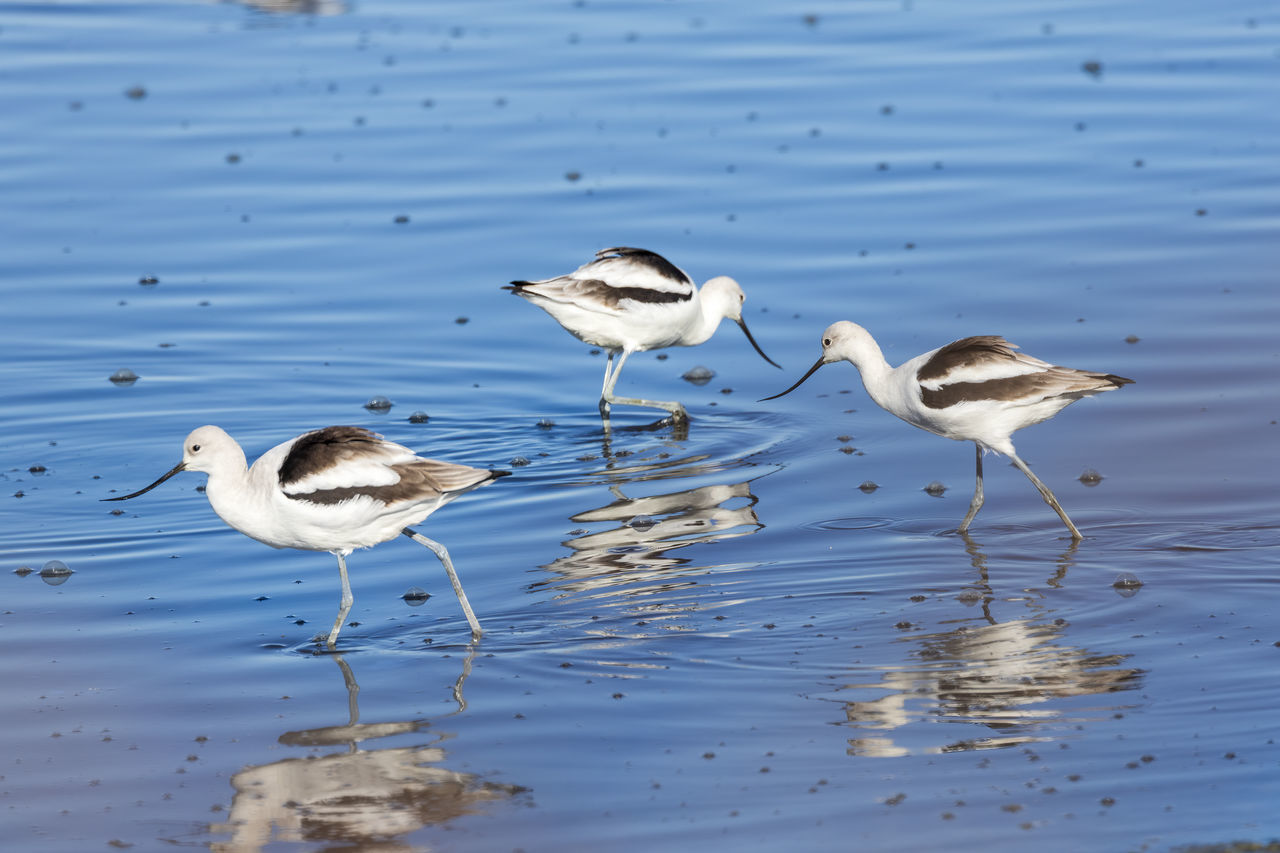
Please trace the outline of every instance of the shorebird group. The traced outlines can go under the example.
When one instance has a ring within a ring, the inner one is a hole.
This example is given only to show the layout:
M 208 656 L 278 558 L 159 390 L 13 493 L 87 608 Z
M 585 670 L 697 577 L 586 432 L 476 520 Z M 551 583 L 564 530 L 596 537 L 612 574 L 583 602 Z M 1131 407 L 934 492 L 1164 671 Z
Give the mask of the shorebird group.
M 215 512 L 231 527 L 272 547 L 331 552 L 338 560 L 342 590 L 339 613 L 324 642 L 333 649 L 353 602 L 345 557 L 403 534 L 430 549 L 444 565 L 475 642 L 482 633 L 445 546 L 411 529 L 443 505 L 508 473 L 429 459 L 358 426 L 332 426 L 305 433 L 267 451 L 249 467 L 240 445 L 218 426 L 202 426 L 186 436 L 181 462 L 148 487 L 107 501 L 135 499 L 184 470 L 208 474 L 206 494 Z M 966 532 L 983 503 L 982 454 L 993 451 L 1007 456 L 1031 481 L 1076 541 L 1083 537 L 1050 490 L 1017 455 L 1010 438 L 1015 431 L 1050 418 L 1076 400 L 1132 383 L 1121 376 L 1057 366 L 1018 352 L 1017 347 L 999 336 L 967 336 L 891 368 L 873 337 L 859 325 L 842 320 L 823 331 L 821 357 L 795 384 L 766 401 L 794 391 L 824 364 L 847 360 L 858 369 L 867 393 L 878 406 L 914 426 L 951 439 L 975 442 L 977 466 L 975 492 L 958 532 Z M 631 353 L 677 346 L 694 346 L 709 340 L 724 318 L 736 321 L 757 353 L 776 368 L 748 330 L 742 311 L 745 293 L 734 279 L 717 275 L 699 289 L 685 272 L 658 254 L 641 248 L 607 248 L 572 273 L 538 281 L 514 281 L 506 288 L 545 310 L 577 339 L 608 352 L 598 409 L 607 426 L 613 404 L 663 409 L 675 423 L 689 418 L 682 403 L 616 396 L 614 392 L 623 366 Z

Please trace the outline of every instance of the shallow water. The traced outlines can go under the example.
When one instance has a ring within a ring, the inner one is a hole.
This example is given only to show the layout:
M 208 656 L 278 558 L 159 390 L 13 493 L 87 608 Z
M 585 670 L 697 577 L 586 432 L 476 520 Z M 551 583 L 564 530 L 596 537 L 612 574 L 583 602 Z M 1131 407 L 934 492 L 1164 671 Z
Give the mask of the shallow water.
M 653 850 L 726 842 L 738 849 L 1158 850 L 1280 837 L 1276 495 L 1280 301 L 1274 280 L 1280 152 L 1280 18 L 1270 3 L 1077 4 L 1053 10 L 1025 2 L 824 4 L 326 3 L 21 4 L 0 15 L 2 305 L 0 459 L 1 658 L 0 815 L 14 849 L 415 850 Z M 515 472 L 444 509 L 420 528 L 448 546 L 486 633 L 476 648 L 435 557 L 405 540 L 351 555 L 355 605 L 337 655 L 317 654 L 310 638 L 333 622 L 339 581 L 330 555 L 268 549 L 224 527 L 189 473 L 126 505 L 98 501 L 145 485 L 178 461 L 181 437 L 200 423 L 220 423 L 254 455 L 309 427 L 356 422 L 436 457 Z M 966 539 L 954 532 L 972 493 L 972 450 L 907 427 L 869 403 L 851 366 L 829 365 L 783 400 L 754 402 L 791 384 L 816 359 L 821 329 L 840 318 L 868 326 L 894 363 L 963 335 L 1000 332 L 1041 358 L 1136 379 L 1017 436 L 1019 450 L 1087 535 L 1076 546 L 1016 469 L 988 457 L 985 505 Z M 701 281 L 724 272 L 743 282 L 751 332 L 784 371 L 764 364 L 730 323 L 704 346 L 630 359 L 619 392 L 684 401 L 694 418 L 686 431 L 623 408 L 606 435 L 594 407 L 604 360 L 500 285 L 564 272 L 614 244 L 657 249 Z M 717 374 L 700 387 L 679 378 L 700 364 Z M 43 579 L 37 570 L 54 559 L 74 574 Z M 400 598 L 415 585 L 433 594 L 418 607 Z

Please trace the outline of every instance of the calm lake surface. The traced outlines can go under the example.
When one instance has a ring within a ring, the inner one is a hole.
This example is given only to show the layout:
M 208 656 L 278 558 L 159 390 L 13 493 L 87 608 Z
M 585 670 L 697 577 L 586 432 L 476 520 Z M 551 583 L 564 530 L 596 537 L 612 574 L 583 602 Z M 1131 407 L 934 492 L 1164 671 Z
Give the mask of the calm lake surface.
M 12 850 L 420 851 L 875 850 L 1217 850 L 1280 839 L 1280 286 L 1280 10 L 1269 2 L 748 2 L 151 2 L 0 5 L 0 570 L 0 828 Z M 433 515 L 419 529 L 447 545 L 486 633 L 476 647 L 437 560 L 404 538 L 349 557 L 356 604 L 334 655 L 316 649 L 338 606 L 336 561 L 326 553 L 271 550 L 223 526 L 189 473 L 128 504 L 98 502 L 148 484 L 180 460 L 182 437 L 205 422 L 224 426 L 253 456 L 309 428 L 356 423 L 438 458 L 515 472 Z M 831 364 L 786 398 L 764 403 L 814 363 L 824 327 L 845 318 L 869 328 L 894 364 L 966 334 L 1002 334 L 1041 359 L 1135 379 L 1014 438 L 1087 537 L 1075 545 L 1023 476 L 999 457 L 986 460 L 986 504 L 966 538 L 955 533 L 973 489 L 973 449 L 908 427 L 870 403 L 852 366 Z M 729 322 L 704 346 L 634 356 L 618 392 L 685 402 L 693 417 L 686 431 L 622 407 L 607 434 L 595 409 L 604 360 L 502 284 L 557 275 L 618 244 L 655 249 L 701 281 L 725 273 L 742 282 L 751 332 L 783 371 L 763 362 Z M 716 372 L 704 386 L 680 378 L 696 365 Z M 433 594 L 417 607 L 401 598 L 413 586 Z

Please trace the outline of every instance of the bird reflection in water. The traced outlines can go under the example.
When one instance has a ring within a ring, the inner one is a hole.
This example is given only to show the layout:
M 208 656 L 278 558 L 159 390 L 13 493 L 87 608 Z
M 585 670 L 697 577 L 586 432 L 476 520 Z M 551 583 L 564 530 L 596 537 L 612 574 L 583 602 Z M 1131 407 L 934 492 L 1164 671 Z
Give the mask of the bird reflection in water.
M 571 552 L 539 567 L 548 575 L 531 585 L 532 589 L 551 588 L 560 599 L 584 594 L 594 601 L 592 619 L 601 615 L 600 607 L 618 606 L 633 611 L 639 598 L 644 600 L 637 614 L 647 620 L 661 614 L 674 619 L 686 611 L 701 609 L 704 601 L 679 602 L 672 598 L 672 591 L 698 586 L 701 578 L 732 567 L 698 562 L 681 551 L 689 547 L 752 534 L 763 526 L 754 508 L 758 500 L 751 490 L 751 481 L 708 484 L 708 480 L 742 473 L 736 469 L 747 468 L 759 473 L 743 454 L 728 458 L 705 447 L 689 448 L 687 424 L 667 423 L 655 444 L 650 426 L 602 432 L 598 467 L 574 482 L 587 494 L 605 484 L 612 499 L 605 505 L 575 513 L 568 520 L 577 526 L 561 544 Z M 640 497 L 630 497 L 628 493 L 693 483 L 702 485 Z
M 557 576 L 533 586 L 551 585 L 566 592 L 580 592 L 659 580 L 669 587 L 672 571 L 691 562 L 690 558 L 672 555 L 687 546 L 747 535 L 763 527 L 753 508 L 757 501 L 748 482 L 725 485 L 709 485 L 671 493 L 633 499 L 626 497 L 616 485 L 610 489 L 616 500 L 605 506 L 576 514 L 569 519 L 578 524 L 613 523 L 614 528 L 583 534 L 561 543 L 573 552 L 541 567 Z
M 230 779 L 235 792 L 227 821 L 210 826 L 210 832 L 230 838 L 209 844 L 214 853 L 248 853 L 281 843 L 320 842 L 349 849 L 410 849 L 396 840 L 417 830 L 481 811 L 486 804 L 512 799 L 528 791 L 520 786 L 483 781 L 474 774 L 457 772 L 441 766 L 447 755 L 441 745 L 449 735 L 437 735 L 421 745 L 378 749 L 364 748 L 371 740 L 420 733 L 430 726 L 429 720 L 359 723 L 358 686 L 353 671 L 340 654 L 328 656 L 340 667 L 347 690 L 349 719 L 345 725 L 286 732 L 277 739 L 283 746 L 308 748 L 311 754 L 245 768 Z M 461 690 L 471 666 L 473 651 L 468 654 L 453 691 L 459 712 L 466 707 Z M 344 750 L 316 756 L 317 751 L 346 746 Z
M 273 14 L 293 14 L 317 16 L 329 16 L 346 14 L 349 10 L 348 4 L 342 0 L 233 0 L 237 3 L 258 12 Z
M 1128 654 L 1096 653 L 1064 642 L 1068 625 L 1045 614 L 1037 596 L 1030 590 L 1002 599 L 1003 603 L 1023 603 L 1032 613 L 1026 617 L 998 620 L 991 610 L 996 597 L 989 583 L 985 553 L 965 534 L 966 548 L 979 580 L 958 597 L 963 604 L 979 607 L 979 613 L 949 631 L 905 636 L 897 642 L 912 644 L 911 662 L 895 667 L 879 667 L 879 679 L 841 685 L 834 698 L 844 706 L 845 724 L 869 733 L 849 740 L 848 754 L 878 757 L 896 757 L 914 752 L 939 753 L 1007 747 L 1052 740 L 1052 729 L 1112 714 L 1117 706 L 1070 703 L 1071 711 L 1059 700 L 1090 695 L 1100 696 L 1138 689 L 1145 671 L 1123 666 Z M 980 730 L 977 734 L 919 746 L 931 736 L 919 730 L 905 731 L 910 725 L 922 722 L 960 724 Z M 1073 560 L 1076 543 L 1055 560 L 1055 569 L 1046 584 L 1059 588 Z M 849 694 L 868 694 L 866 699 L 849 699 Z M 904 729 L 896 738 L 889 733 Z

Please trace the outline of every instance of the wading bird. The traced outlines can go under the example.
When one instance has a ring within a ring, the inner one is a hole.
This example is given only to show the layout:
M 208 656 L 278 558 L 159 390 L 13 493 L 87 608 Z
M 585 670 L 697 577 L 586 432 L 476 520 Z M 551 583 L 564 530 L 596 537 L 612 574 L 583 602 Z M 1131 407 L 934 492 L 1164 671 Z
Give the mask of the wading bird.
M 569 274 L 541 281 L 514 281 L 506 288 L 548 312 L 552 317 L 579 340 L 608 351 L 599 409 L 602 417 L 608 420 L 611 403 L 667 410 L 675 422 L 689 417 L 681 403 L 614 396 L 614 389 L 624 363 L 633 352 L 701 344 L 711 337 L 724 317 L 737 322 L 756 351 L 773 366 L 780 367 L 765 355 L 748 330 L 741 311 L 745 296 L 737 281 L 724 275 L 709 279 L 699 291 L 686 273 L 656 253 L 643 249 L 619 247 L 597 251 L 596 258 Z M 620 354 L 616 368 L 612 361 Z
M 958 531 L 964 534 L 984 502 L 982 460 L 985 450 L 1005 454 L 1027 476 L 1077 540 L 1083 537 L 1048 488 L 1017 455 L 1010 437 L 1013 432 L 1048 419 L 1078 399 L 1133 383 L 1129 378 L 1053 365 L 1016 351 L 1017 347 L 999 336 L 966 337 L 913 358 L 896 367 L 890 367 L 873 337 L 862 327 L 846 320 L 831 325 L 823 332 L 821 357 L 800 380 L 783 392 L 763 399 L 776 399 L 795 389 L 825 364 L 846 359 L 858 369 L 869 396 L 878 406 L 908 423 L 947 438 L 976 443 L 976 491 Z
M 232 528 L 271 547 L 331 552 L 338 559 L 342 588 L 340 610 L 325 644 L 332 649 L 353 602 L 345 559 L 354 549 L 371 547 L 403 534 L 431 550 L 443 563 L 476 641 L 482 634 L 445 546 L 410 529 L 446 503 L 509 472 L 482 469 L 419 457 L 410 449 L 356 426 L 332 426 L 300 435 L 267 451 L 249 468 L 241 446 L 218 426 L 203 426 L 190 433 L 184 441 L 182 462 L 150 485 L 134 493 L 103 500 L 122 501 L 142 495 L 184 470 L 208 473 L 206 495 L 215 512 Z

